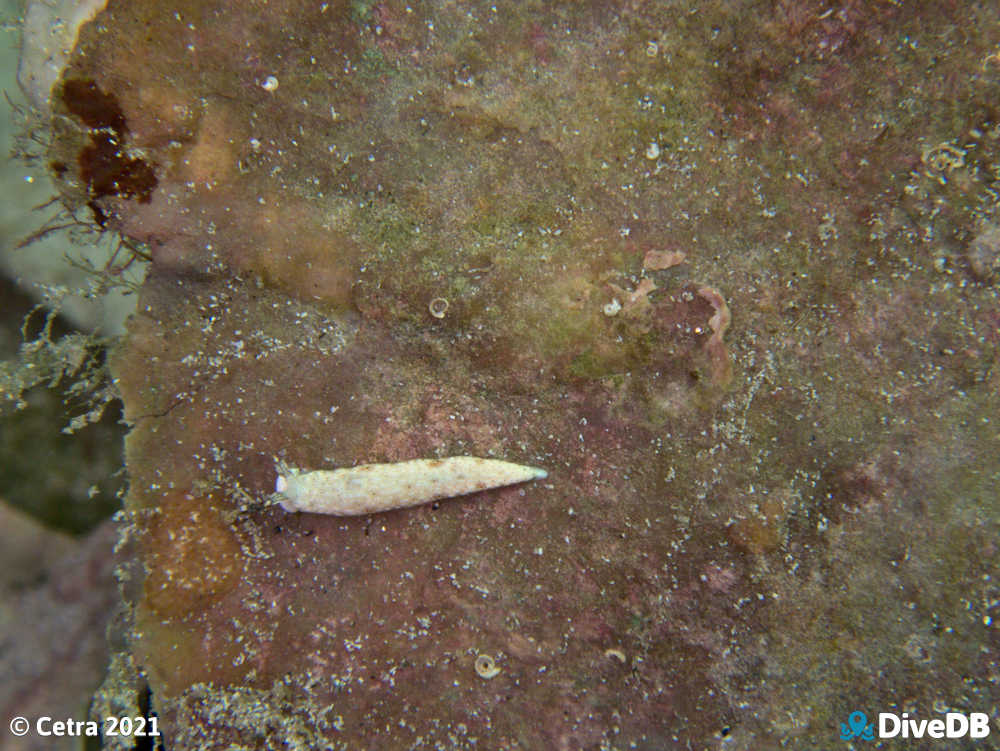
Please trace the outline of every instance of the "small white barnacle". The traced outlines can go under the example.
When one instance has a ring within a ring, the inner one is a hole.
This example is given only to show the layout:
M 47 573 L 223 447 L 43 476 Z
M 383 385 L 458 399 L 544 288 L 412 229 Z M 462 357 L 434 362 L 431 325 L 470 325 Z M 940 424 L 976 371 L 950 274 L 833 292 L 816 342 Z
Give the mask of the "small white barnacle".
M 428 306 L 430 314 L 434 317 L 442 320 L 445 316 L 449 307 L 449 302 L 446 298 L 438 297 L 431 300 Z
M 484 654 L 479 654 L 476 659 L 474 665 L 477 675 L 484 679 L 491 679 L 501 673 L 501 668 L 497 667 L 493 658 Z
M 609 648 L 604 651 L 604 656 L 609 659 L 614 658 L 624 665 L 627 661 L 627 657 L 625 651 L 619 648 Z
M 466 456 L 457 456 L 440 459 L 420 459 L 384 464 L 369 464 L 334 470 L 303 471 L 280 464 L 275 488 L 281 507 L 290 512 L 325 513 L 335 515 L 363 515 L 417 505 L 436 500 L 548 477 L 546 470 L 504 461 Z

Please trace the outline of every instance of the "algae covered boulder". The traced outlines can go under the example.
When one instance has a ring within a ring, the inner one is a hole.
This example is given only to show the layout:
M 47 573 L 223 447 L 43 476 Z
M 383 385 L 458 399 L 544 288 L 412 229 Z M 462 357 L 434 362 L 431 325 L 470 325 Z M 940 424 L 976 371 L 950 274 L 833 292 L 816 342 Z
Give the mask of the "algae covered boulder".
M 130 610 L 128 653 L 148 681 L 168 747 L 411 748 L 752 748 L 834 743 L 852 711 L 985 712 L 996 703 L 997 432 L 994 423 L 999 312 L 986 247 L 1000 140 L 994 106 L 1000 83 L 988 33 L 995 8 L 969 27 L 962 12 L 898 3 L 646 3 L 111 2 L 88 26 L 54 89 L 51 160 L 68 205 L 147 248 L 151 262 L 137 311 L 112 362 L 129 424 L 124 591 Z M 545 468 L 547 478 L 386 513 L 346 518 L 285 511 L 272 496 L 281 466 L 315 470 L 471 455 Z

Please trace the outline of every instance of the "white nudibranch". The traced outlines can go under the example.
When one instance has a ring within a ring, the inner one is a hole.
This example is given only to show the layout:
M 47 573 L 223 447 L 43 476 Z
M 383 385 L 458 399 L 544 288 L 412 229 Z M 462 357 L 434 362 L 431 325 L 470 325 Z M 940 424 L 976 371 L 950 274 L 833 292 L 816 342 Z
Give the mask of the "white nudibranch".
M 303 471 L 280 465 L 276 485 L 280 504 L 285 510 L 338 515 L 363 515 L 423 504 L 432 501 L 547 477 L 546 470 L 497 460 L 466 456 L 438 459 L 420 459 L 384 464 L 369 464 L 334 470 Z

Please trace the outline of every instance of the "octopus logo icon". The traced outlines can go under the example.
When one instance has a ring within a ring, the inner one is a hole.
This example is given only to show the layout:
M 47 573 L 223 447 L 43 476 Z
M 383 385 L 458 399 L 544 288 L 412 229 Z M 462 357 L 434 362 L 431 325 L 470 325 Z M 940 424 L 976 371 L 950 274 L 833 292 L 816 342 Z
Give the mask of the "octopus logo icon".
M 869 724 L 865 713 L 860 711 L 854 711 L 849 715 L 847 723 L 841 723 L 841 727 L 840 736 L 841 740 L 861 739 L 866 740 L 874 740 L 874 723 Z

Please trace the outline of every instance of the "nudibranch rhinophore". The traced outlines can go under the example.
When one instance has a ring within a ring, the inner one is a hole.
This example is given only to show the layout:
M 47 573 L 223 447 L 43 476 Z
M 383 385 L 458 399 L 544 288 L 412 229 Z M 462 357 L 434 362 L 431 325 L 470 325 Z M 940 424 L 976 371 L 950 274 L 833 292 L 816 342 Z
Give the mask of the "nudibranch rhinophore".
M 439 459 L 418 459 L 394 463 L 370 464 L 334 470 L 303 471 L 280 466 L 276 484 L 280 504 L 285 510 L 338 515 L 363 515 L 423 504 L 432 501 L 547 477 L 546 470 L 504 461 L 467 456 L 458 456 Z

